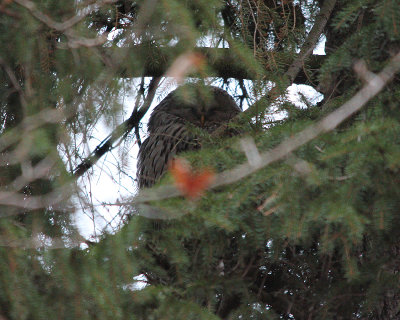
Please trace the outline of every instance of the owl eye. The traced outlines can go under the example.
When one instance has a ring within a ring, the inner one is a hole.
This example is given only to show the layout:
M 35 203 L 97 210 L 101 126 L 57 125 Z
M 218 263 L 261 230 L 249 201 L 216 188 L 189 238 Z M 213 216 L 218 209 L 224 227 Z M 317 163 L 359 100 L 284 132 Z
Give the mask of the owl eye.
M 200 116 L 200 113 L 197 107 L 191 107 L 193 106 L 189 107 L 189 109 L 193 115 Z
M 214 107 L 209 108 L 207 112 L 209 113 L 213 113 L 219 110 L 219 106 L 212 106 Z

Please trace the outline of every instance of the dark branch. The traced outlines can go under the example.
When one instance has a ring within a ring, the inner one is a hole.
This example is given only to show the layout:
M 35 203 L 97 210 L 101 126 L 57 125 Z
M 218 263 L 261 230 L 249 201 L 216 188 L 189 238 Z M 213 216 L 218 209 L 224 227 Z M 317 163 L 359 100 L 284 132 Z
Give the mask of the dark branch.
M 311 54 L 316 46 L 317 43 L 322 34 L 324 29 L 335 6 L 337 0 L 325 0 L 321 9 L 319 13 L 316 18 L 315 22 L 307 37 L 305 42 L 301 49 L 300 53 L 287 70 L 285 74 L 288 78 L 291 84 L 295 81 L 305 61 Z
M 121 124 L 114 129 L 114 131 L 99 144 L 89 156 L 85 159 L 75 168 L 73 173 L 75 177 L 80 177 L 96 163 L 102 156 L 113 148 L 114 143 L 122 137 L 126 136 L 134 127 L 138 125 L 141 120 L 148 110 L 153 100 L 160 81 L 159 77 L 153 78 L 149 85 L 148 93 L 144 102 L 140 109 L 135 108 L 132 113 L 130 117 Z
M 294 83 L 304 83 L 309 84 L 310 82 L 302 67 L 313 57 L 326 57 L 324 56 L 315 56 L 311 55 L 319 39 L 322 34 L 336 4 L 336 0 L 325 0 L 323 5 L 319 13 L 316 18 L 316 20 L 303 45 L 298 56 L 292 61 L 284 75 L 282 83 L 280 83 L 279 95 L 275 90 L 274 94 L 278 96 L 286 91 L 288 87 Z M 262 111 L 265 110 L 266 106 L 270 105 L 270 92 L 268 95 L 262 98 L 245 111 L 240 117 L 245 117 L 250 118 Z M 298 81 L 300 77 L 303 81 Z
M 104 60 L 113 61 L 113 65 L 117 67 L 117 73 L 126 78 L 143 77 L 161 77 L 168 69 L 177 56 L 183 53 L 181 48 L 173 47 L 158 47 L 144 44 L 127 48 L 103 49 Z M 223 78 L 224 79 L 232 78 L 253 80 L 262 78 L 264 75 L 245 64 L 241 58 L 233 49 L 225 48 L 196 47 L 192 51 L 201 53 L 205 57 L 208 68 L 206 76 Z M 312 55 L 302 59 L 302 65 L 306 65 L 307 69 L 318 70 L 326 56 Z M 290 66 L 292 62 L 288 56 L 274 53 L 275 60 L 279 60 L 279 64 Z M 295 77 L 294 82 L 299 83 L 310 83 L 306 74 L 301 69 Z M 122 66 L 120 62 L 123 61 L 125 66 L 136 66 L 128 69 Z M 201 74 L 195 74 L 196 77 L 201 77 Z

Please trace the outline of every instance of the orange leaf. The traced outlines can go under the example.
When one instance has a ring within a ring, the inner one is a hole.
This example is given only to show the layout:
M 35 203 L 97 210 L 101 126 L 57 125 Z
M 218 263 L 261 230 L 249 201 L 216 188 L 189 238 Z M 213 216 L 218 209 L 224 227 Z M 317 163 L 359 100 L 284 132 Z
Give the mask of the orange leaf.
M 187 162 L 180 159 L 176 159 L 172 161 L 169 169 L 174 179 L 174 181 L 178 189 L 187 197 L 193 200 L 201 196 L 204 190 L 207 189 L 214 179 L 215 175 L 213 171 L 209 169 L 203 169 L 198 172 L 193 172 L 193 170 Z

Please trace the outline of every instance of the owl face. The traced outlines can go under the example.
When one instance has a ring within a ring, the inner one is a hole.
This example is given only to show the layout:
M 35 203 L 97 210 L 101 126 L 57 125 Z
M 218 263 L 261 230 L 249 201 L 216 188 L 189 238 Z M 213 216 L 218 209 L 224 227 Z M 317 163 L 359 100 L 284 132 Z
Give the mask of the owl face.
M 240 110 L 231 96 L 221 89 L 216 87 L 197 87 L 188 85 L 174 91 L 174 104 L 169 107 L 166 112 L 179 118 L 185 122 L 188 122 L 198 127 L 211 131 L 222 124 L 227 122 L 240 112 Z

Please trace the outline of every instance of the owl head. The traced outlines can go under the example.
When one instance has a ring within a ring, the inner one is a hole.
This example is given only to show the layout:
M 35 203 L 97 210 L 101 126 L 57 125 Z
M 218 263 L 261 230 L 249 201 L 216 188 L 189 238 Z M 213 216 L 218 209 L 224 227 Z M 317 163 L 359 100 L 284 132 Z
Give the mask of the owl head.
M 194 84 L 187 84 L 180 87 L 168 95 L 153 111 L 148 125 L 149 131 L 163 124 L 170 116 L 174 116 L 176 121 L 188 123 L 211 132 L 217 128 L 222 124 L 227 122 L 241 111 L 231 96 L 224 90 L 217 87 Z

